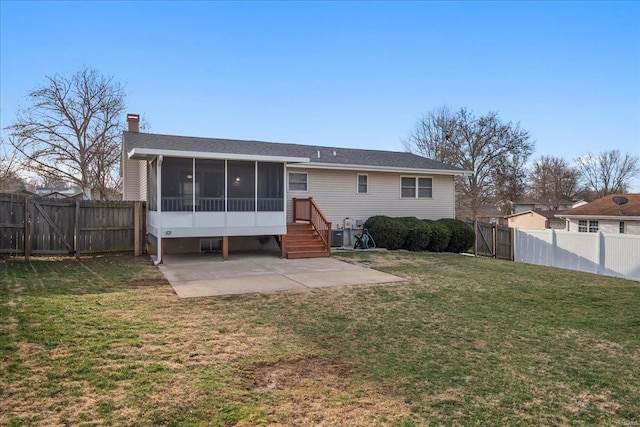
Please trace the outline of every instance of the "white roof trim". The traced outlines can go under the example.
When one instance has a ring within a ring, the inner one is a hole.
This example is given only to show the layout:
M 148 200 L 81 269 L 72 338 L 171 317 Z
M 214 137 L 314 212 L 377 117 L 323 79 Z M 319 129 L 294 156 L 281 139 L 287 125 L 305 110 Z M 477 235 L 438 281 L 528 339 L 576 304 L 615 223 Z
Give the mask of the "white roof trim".
M 591 215 L 564 215 L 556 215 L 556 217 L 572 219 L 580 219 L 603 220 L 608 220 L 631 221 L 640 221 L 640 216 L 622 216 L 624 215 L 616 216 L 609 216 L 593 214 Z
M 534 210 L 527 210 L 523 211 L 517 212 L 507 216 L 504 217 L 507 218 L 511 218 L 522 215 L 527 214 L 535 214 L 546 219 L 546 217 L 538 212 L 537 212 Z
M 191 151 L 153 149 L 143 148 L 134 148 L 127 153 L 128 158 L 136 160 L 148 160 L 160 155 L 167 157 L 180 157 L 210 159 L 246 160 L 253 161 L 290 162 L 301 163 L 311 162 L 309 158 L 296 157 L 276 156 L 241 154 Z
M 363 165 L 343 164 L 323 163 L 312 162 L 314 163 L 298 164 L 288 164 L 287 168 L 302 168 L 321 169 L 342 170 L 365 171 L 393 172 L 408 173 L 414 173 L 434 175 L 447 175 L 464 176 L 472 174 L 468 171 L 432 169 L 410 168 Z

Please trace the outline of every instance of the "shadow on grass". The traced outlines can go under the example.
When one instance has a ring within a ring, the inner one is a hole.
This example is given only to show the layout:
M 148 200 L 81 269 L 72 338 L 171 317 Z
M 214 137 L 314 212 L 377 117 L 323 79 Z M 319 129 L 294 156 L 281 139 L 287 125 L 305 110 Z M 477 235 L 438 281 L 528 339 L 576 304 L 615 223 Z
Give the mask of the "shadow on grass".
M 116 292 L 133 287 L 151 286 L 168 284 L 162 275 L 151 265 L 148 258 L 123 255 L 111 255 L 107 256 L 86 257 L 78 260 L 72 258 L 33 258 L 28 261 L 21 259 L 8 259 L 0 260 L 0 299 L 5 300 L 20 296 L 34 296 L 43 297 L 55 295 L 78 295 Z

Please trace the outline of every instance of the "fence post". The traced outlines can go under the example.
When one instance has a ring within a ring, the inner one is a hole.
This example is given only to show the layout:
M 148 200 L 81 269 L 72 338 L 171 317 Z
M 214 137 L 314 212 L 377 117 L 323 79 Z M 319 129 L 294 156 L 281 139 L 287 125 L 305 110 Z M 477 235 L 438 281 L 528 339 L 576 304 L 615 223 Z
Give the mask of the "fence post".
M 31 202 L 30 197 L 25 196 L 24 203 L 25 203 L 24 208 L 25 212 L 24 213 L 24 250 L 25 260 L 29 261 L 30 257 L 31 245 L 31 225 L 30 204 Z
M 76 199 L 75 204 L 75 212 L 74 235 L 74 240 L 75 258 L 78 259 L 80 258 L 79 237 L 80 227 L 79 223 L 80 219 L 80 201 Z
M 493 224 L 492 229 L 492 246 L 493 246 L 492 250 L 493 258 L 497 258 L 497 225 L 495 224 Z
M 478 223 L 476 218 L 474 221 L 475 236 L 474 247 L 474 256 L 477 256 L 478 237 Z
M 595 241 L 596 241 L 596 256 L 597 262 L 596 273 L 601 274 L 604 270 L 604 252 L 602 247 L 603 245 L 603 235 L 602 231 L 598 231 Z
M 141 202 L 137 200 L 134 205 L 134 256 L 140 256 L 141 254 Z
M 516 235 L 516 231 L 517 229 L 509 227 L 510 239 L 511 246 L 510 255 L 510 259 L 515 262 L 515 253 Z
M 558 247 L 556 229 L 551 229 L 552 235 L 552 239 L 551 243 L 552 247 L 551 257 L 548 261 L 547 265 L 551 266 L 556 267 L 556 260 L 559 258 L 557 257 Z

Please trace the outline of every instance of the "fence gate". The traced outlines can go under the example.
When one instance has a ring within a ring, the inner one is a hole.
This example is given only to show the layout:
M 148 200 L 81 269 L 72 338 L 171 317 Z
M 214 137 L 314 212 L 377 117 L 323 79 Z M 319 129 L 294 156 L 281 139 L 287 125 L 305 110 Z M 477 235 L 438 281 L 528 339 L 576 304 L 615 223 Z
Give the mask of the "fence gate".
M 474 248 L 474 254 L 509 260 L 513 260 L 513 229 L 506 227 L 488 223 L 475 222 L 476 240 Z
M 16 255 L 32 255 L 79 254 L 134 251 L 137 256 L 143 251 L 145 230 L 145 211 L 143 202 L 58 200 L 12 194 L 0 194 L 0 253 Z
M 26 201 L 25 204 L 30 221 L 26 221 L 27 230 L 26 234 L 30 240 L 26 245 L 31 254 L 68 254 L 74 252 L 74 206 L 67 202 L 51 200 L 40 200 L 32 199 Z

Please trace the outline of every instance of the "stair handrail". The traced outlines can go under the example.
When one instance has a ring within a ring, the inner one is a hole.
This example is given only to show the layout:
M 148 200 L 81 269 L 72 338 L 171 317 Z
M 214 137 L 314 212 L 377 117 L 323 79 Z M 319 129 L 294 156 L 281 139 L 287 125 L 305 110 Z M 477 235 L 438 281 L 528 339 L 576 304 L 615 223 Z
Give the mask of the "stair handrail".
M 325 246 L 326 250 L 330 250 L 331 244 L 331 230 L 332 224 L 326 218 L 311 196 L 308 198 L 293 198 L 293 222 L 302 221 L 309 221 L 315 230 Z M 306 209 L 306 204 L 308 204 L 308 209 Z

